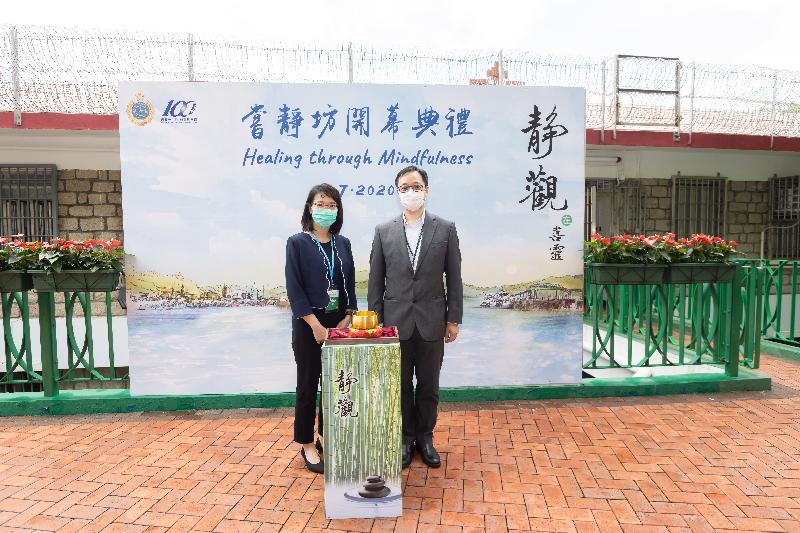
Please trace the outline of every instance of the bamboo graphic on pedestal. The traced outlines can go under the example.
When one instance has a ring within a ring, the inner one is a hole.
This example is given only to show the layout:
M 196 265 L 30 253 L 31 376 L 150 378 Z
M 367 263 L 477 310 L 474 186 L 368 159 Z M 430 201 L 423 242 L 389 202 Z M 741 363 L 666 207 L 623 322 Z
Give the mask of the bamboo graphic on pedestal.
M 398 344 L 346 345 L 326 346 L 323 350 L 323 385 L 325 452 L 325 480 L 327 485 L 361 485 L 368 476 L 380 476 L 389 483 L 400 485 L 401 474 L 400 348 Z

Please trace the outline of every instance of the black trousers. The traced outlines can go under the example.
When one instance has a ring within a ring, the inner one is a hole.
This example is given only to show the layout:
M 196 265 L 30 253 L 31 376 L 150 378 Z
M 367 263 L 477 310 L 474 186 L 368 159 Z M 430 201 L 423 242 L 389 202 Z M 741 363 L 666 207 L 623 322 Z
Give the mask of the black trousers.
M 311 327 L 302 319 L 293 319 L 292 324 L 292 346 L 297 369 L 296 399 L 294 429 L 294 441 L 303 444 L 312 443 L 314 438 L 314 421 L 316 412 L 318 409 L 318 434 L 323 435 L 323 419 L 321 403 L 317 401 L 317 391 L 321 381 L 321 346 L 315 339 Z M 330 328 L 335 327 L 344 317 L 344 311 L 329 313 L 315 309 L 314 313 L 324 327 Z
M 439 380 L 444 351 L 444 340 L 425 341 L 416 328 L 409 340 L 400 341 L 401 353 L 401 400 L 403 443 L 410 444 L 424 437 L 432 437 L 436 423 L 439 399 Z M 415 391 L 412 379 L 415 374 L 417 381 Z

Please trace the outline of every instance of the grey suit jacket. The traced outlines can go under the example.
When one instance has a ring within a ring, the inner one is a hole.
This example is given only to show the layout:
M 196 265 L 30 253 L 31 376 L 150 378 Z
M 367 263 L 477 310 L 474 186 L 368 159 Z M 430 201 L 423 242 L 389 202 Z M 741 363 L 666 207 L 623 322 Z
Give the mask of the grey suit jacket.
M 408 252 L 402 215 L 376 227 L 370 259 L 370 269 L 368 285 L 368 304 L 370 309 L 377 312 L 385 326 L 398 326 L 400 339 L 405 341 L 412 336 L 415 325 L 425 340 L 433 341 L 444 338 L 446 322 L 461 323 L 463 314 L 463 287 L 461 275 L 461 257 L 455 224 L 426 212 L 416 272 L 413 271 Z

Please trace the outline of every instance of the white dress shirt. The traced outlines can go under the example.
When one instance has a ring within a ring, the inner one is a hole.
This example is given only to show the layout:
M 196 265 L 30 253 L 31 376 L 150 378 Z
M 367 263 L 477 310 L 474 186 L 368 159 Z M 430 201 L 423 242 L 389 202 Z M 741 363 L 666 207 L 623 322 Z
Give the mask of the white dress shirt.
M 403 219 L 408 247 L 409 258 L 412 264 L 412 269 L 416 271 L 420 253 L 416 248 L 417 243 L 420 242 L 420 251 L 421 249 L 421 233 L 423 229 L 425 214 L 424 209 L 422 215 L 415 221 L 410 223 L 406 220 L 405 213 L 403 213 Z M 415 250 L 417 252 L 415 258 L 414 254 Z

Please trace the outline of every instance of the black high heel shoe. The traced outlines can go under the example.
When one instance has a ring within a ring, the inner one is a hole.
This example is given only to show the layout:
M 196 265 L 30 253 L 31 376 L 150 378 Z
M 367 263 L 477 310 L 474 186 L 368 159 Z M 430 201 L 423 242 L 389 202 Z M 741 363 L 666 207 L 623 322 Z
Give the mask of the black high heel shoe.
M 321 457 L 319 463 L 310 463 L 306 457 L 305 450 L 301 447 L 301 455 L 305 463 L 305 467 L 310 471 L 315 473 L 322 474 L 324 473 L 324 463 Z
M 315 446 L 321 457 L 323 453 L 323 447 L 321 442 L 319 438 L 317 438 L 315 444 Z

